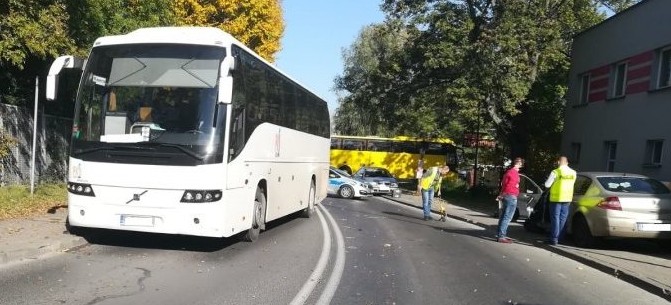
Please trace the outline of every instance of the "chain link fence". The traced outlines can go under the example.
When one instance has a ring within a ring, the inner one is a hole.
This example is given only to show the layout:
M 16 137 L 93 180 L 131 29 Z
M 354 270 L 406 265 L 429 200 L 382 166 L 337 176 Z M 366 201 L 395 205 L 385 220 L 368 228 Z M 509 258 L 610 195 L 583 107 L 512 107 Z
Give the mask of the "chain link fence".
M 33 119 L 34 110 L 0 103 L 0 132 L 14 140 L 14 144 L 10 146 L 10 154 L 0 160 L 0 186 L 8 185 L 29 184 L 31 175 Z M 35 154 L 35 183 L 60 182 L 66 181 L 69 143 L 71 133 L 72 119 L 48 115 L 38 110 L 37 131 L 37 138 Z

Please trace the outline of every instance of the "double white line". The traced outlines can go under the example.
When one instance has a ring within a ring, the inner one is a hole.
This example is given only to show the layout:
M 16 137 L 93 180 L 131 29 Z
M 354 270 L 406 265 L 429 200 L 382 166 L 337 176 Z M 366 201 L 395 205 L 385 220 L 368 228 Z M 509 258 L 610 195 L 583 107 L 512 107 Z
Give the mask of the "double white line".
M 329 304 L 339 284 L 344 269 L 345 257 L 344 238 L 337 224 L 329 212 L 320 204 L 316 210 L 323 230 L 323 241 L 322 250 L 317 264 L 312 273 L 301 289 L 291 302 L 290 305 L 297 305 L 305 303 L 322 277 L 327 266 L 331 250 L 331 231 L 326 221 L 327 218 L 336 237 L 336 257 L 332 272 L 316 304 L 323 305 Z

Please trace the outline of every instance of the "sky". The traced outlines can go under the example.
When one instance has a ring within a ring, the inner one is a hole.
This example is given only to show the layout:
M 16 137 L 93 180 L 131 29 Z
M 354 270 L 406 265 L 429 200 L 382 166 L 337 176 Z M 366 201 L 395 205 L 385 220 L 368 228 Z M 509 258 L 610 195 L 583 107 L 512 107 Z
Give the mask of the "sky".
M 275 64 L 281 70 L 310 90 L 324 99 L 328 102 L 330 112 L 333 114 L 337 106 L 337 97 L 333 89 L 335 77 L 343 73 L 342 50 L 349 47 L 355 40 L 363 27 L 370 24 L 383 22 L 384 17 L 379 8 L 381 1 L 369 0 L 282 0 L 285 28 L 281 44 L 282 49 L 276 56 Z

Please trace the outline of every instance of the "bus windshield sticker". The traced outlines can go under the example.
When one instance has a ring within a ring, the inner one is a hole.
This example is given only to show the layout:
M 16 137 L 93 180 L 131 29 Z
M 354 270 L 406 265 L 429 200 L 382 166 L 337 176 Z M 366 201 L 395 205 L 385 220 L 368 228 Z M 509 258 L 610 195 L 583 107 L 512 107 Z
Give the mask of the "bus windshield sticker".
M 107 81 L 106 78 L 95 75 L 92 75 L 92 81 L 97 85 L 101 86 L 105 86 Z

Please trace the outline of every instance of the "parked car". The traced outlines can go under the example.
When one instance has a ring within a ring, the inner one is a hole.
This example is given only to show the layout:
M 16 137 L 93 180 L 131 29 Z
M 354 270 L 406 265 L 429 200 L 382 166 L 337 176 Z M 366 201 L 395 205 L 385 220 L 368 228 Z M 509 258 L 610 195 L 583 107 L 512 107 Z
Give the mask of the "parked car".
M 392 194 L 398 189 L 398 185 L 397 181 L 390 173 L 387 169 L 379 167 L 362 167 L 352 176 L 355 178 L 370 184 L 371 185 L 373 194 Z
M 345 198 L 357 198 L 372 196 L 372 187 L 366 182 L 356 180 L 345 171 L 331 167 L 329 171 L 329 180 L 327 190 L 328 194 L 336 195 Z
M 572 234 L 575 244 L 582 247 L 592 247 L 599 239 L 608 237 L 623 238 L 640 238 L 655 239 L 663 243 L 671 242 L 665 239 L 671 239 L 671 191 L 662 182 L 646 176 L 626 173 L 598 172 L 579 172 L 574 187 L 574 195 L 567 222 L 567 233 Z M 524 228 L 531 230 L 542 230 L 549 228 L 549 217 L 547 199 L 547 194 L 540 201 Z
M 517 198 L 517 209 L 513 217 L 513 221 L 520 219 L 527 219 L 531 214 L 535 206 L 543 194 L 543 191 L 541 187 L 526 175 L 520 173 L 520 180 L 519 187 L 520 193 Z M 498 207 L 494 213 L 494 217 L 499 217 L 502 210 L 502 204 L 499 200 Z

